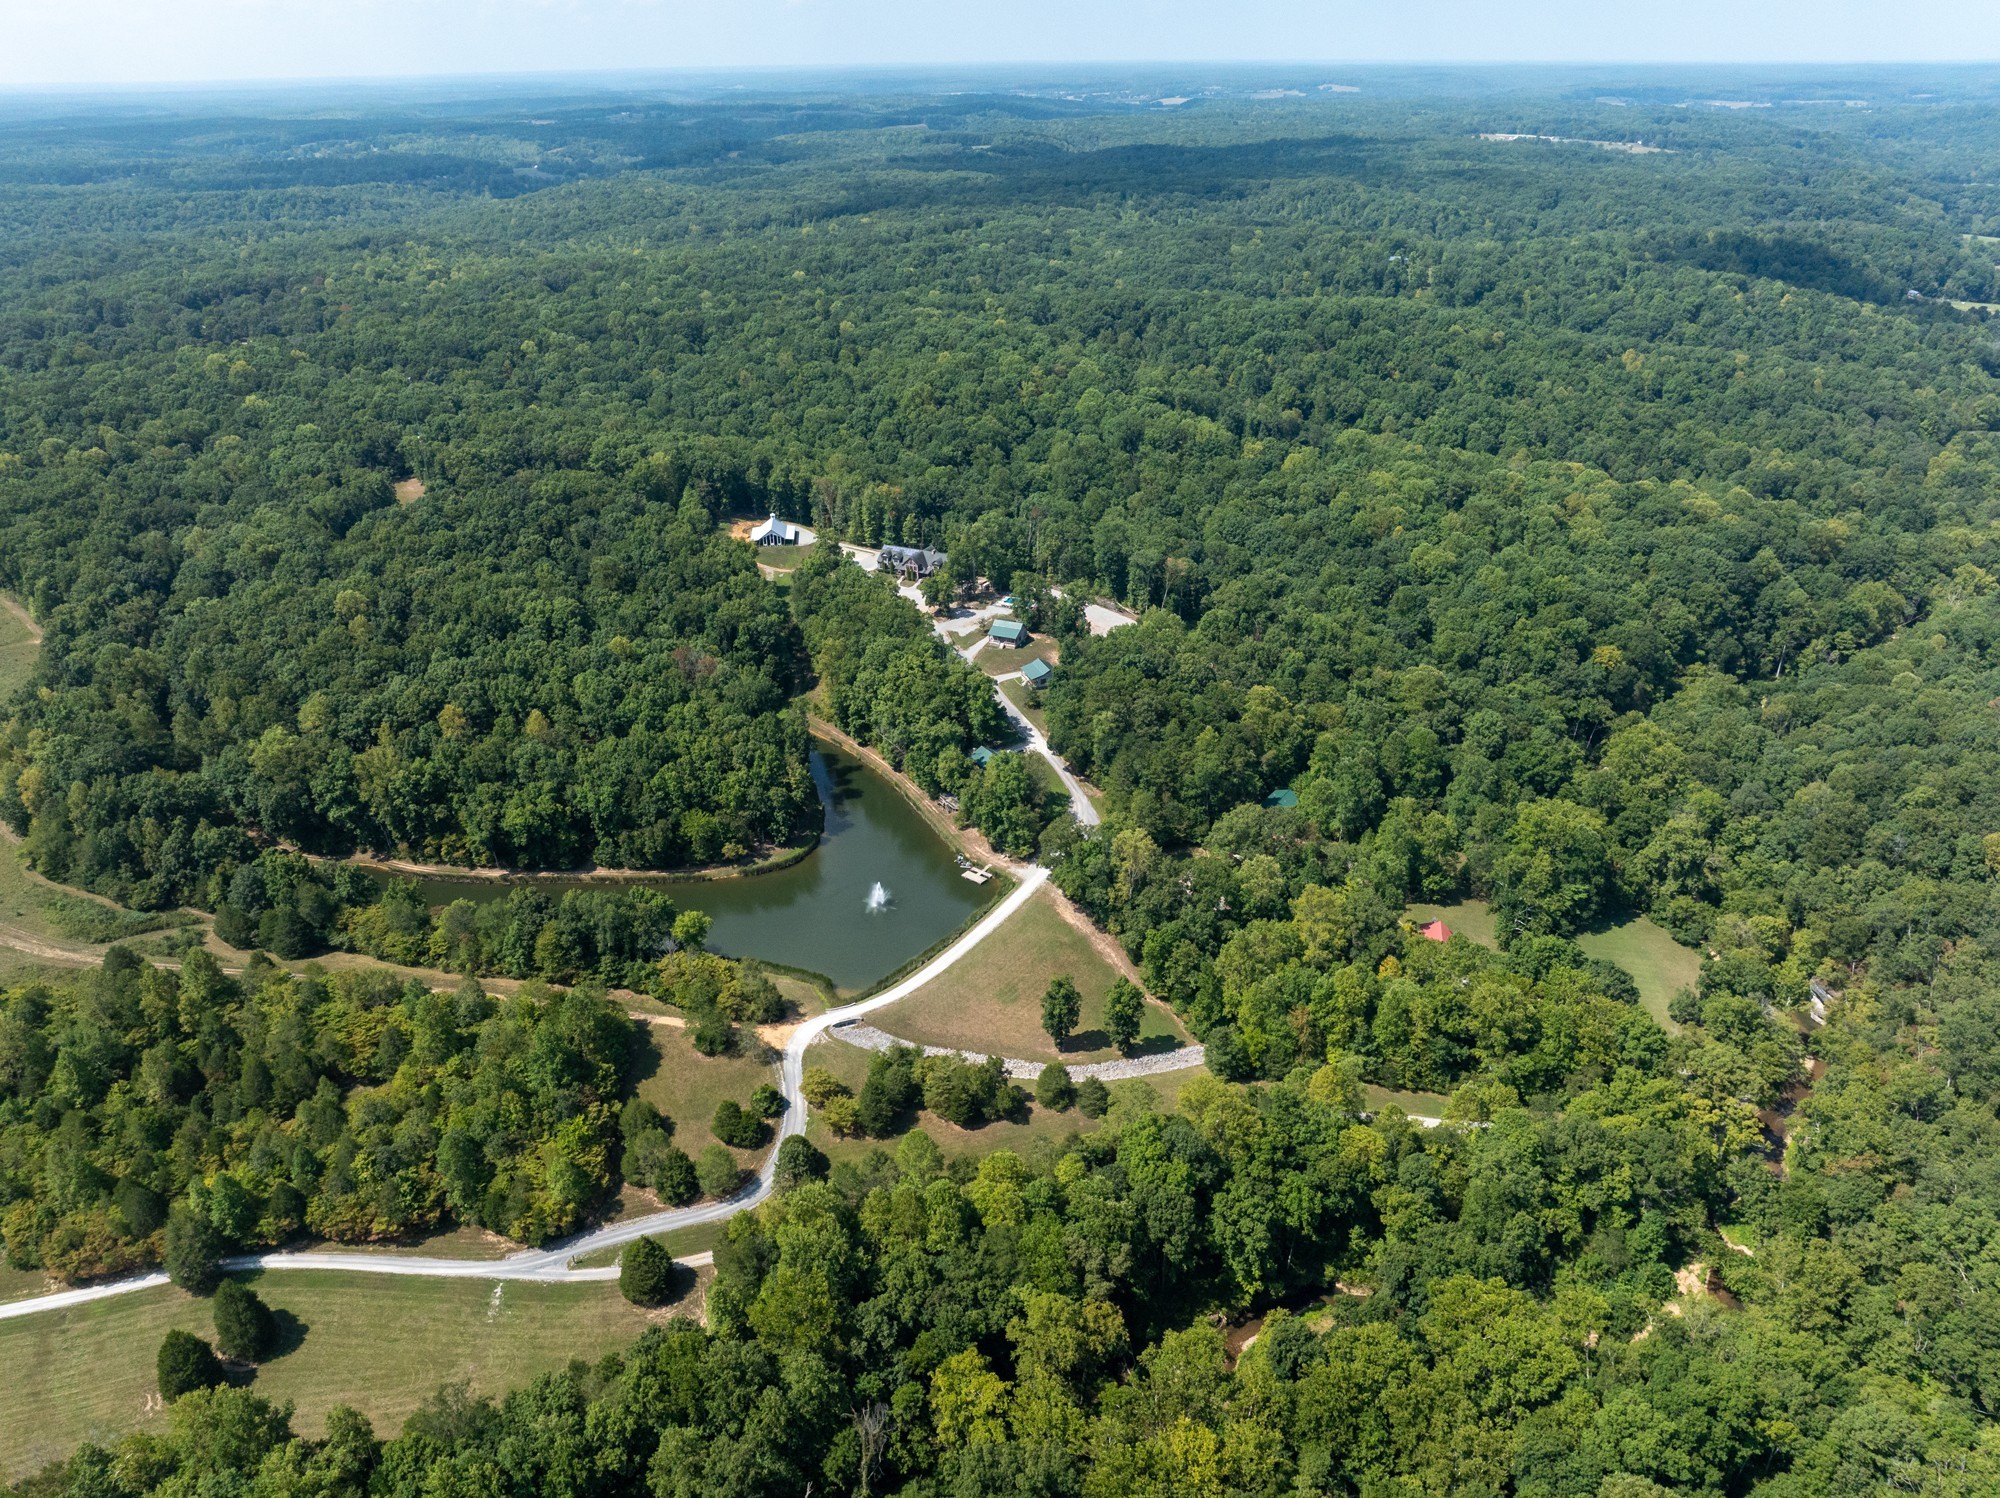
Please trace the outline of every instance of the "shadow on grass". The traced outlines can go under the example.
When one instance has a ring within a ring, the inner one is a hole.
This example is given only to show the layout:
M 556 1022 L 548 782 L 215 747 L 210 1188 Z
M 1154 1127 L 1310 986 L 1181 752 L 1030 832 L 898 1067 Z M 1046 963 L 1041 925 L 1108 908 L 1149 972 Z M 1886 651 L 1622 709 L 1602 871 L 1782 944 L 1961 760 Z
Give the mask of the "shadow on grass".
M 1070 1053 L 1113 1049 L 1112 1038 L 1101 1028 L 1074 1032 L 1058 1049 L 1066 1056 Z M 1142 1037 L 1131 1049 L 1119 1053 L 1118 1059 L 1132 1059 L 1160 1054 L 1181 1048 L 1181 1042 L 1175 1037 L 1168 1035 Z
M 304 1343 L 310 1326 L 288 1309 L 273 1308 L 273 1333 L 270 1348 L 262 1361 L 268 1363 L 296 1352 Z

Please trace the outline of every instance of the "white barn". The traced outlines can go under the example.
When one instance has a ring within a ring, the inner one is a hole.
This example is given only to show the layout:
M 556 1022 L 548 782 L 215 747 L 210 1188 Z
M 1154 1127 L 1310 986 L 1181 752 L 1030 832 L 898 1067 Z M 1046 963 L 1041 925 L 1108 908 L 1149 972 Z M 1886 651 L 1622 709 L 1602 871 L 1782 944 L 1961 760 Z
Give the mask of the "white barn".
M 755 545 L 793 545 L 808 546 L 816 544 L 816 533 L 811 529 L 780 518 L 773 513 L 764 521 L 759 523 L 750 530 L 749 538 Z

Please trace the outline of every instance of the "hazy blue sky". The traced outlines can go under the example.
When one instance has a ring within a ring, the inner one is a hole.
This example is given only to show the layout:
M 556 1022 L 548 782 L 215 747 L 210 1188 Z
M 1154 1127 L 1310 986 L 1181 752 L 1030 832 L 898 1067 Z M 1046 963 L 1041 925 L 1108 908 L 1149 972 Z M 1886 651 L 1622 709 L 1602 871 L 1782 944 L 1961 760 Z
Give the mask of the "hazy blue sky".
M 324 77 L 723 66 L 1148 60 L 1559 61 L 1900 61 L 2000 58 L 2000 5 L 1994 0 L 1276 0 L 640 0 L 0 0 L 0 84 Z

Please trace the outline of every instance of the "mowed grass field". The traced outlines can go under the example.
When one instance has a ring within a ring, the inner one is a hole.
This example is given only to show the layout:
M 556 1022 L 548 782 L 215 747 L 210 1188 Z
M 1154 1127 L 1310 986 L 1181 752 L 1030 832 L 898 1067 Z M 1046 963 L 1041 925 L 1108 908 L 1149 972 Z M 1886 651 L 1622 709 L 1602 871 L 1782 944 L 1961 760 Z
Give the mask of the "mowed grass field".
M 1449 1100 L 1442 1095 L 1434 1093 L 1396 1090 L 1365 1083 L 1362 1088 L 1363 1100 L 1369 1110 L 1378 1112 L 1393 1106 L 1412 1116 L 1442 1117 Z
M 0 1302 L 22 1299 L 45 1293 L 50 1287 L 47 1277 L 39 1270 L 19 1270 L 0 1264 Z
M 1046 734 L 1047 727 L 1039 692 L 1018 679 L 998 683 L 998 690 L 1041 732 Z
M 989 676 L 1002 676 L 1023 669 L 1030 660 L 1043 660 L 1054 666 L 1058 663 L 1059 653 L 1056 643 L 1051 639 L 1038 636 L 1024 646 L 1012 647 L 989 642 L 972 660 L 978 666 Z
M 1642 1006 L 1670 1033 L 1679 1033 L 1680 1027 L 1669 1018 L 1668 1006 L 1679 989 L 1698 987 L 1703 954 L 1678 943 L 1668 932 L 1643 915 L 1575 938 L 1586 957 L 1610 961 L 1631 975 L 1639 991 Z M 1441 918 L 1453 931 L 1489 947 L 1497 946 L 1492 912 L 1485 901 L 1469 900 L 1446 905 L 1416 904 L 1406 907 L 1406 919 L 1419 925 Z
M 70 949 L 84 946 L 65 938 L 53 920 L 54 892 L 34 879 L 27 868 L 21 847 L 13 842 L 0 842 L 0 925 L 10 937 L 26 938 L 29 943 L 45 942 L 54 948 Z
M 346 1403 L 371 1417 L 378 1435 L 388 1436 L 443 1383 L 463 1381 L 477 1393 L 501 1394 L 577 1357 L 589 1361 L 632 1342 L 655 1319 L 698 1312 L 700 1291 L 664 1311 L 647 1311 L 625 1302 L 614 1283 L 542 1285 L 299 1271 L 263 1274 L 254 1281 L 259 1295 L 304 1328 L 295 1348 L 261 1367 L 251 1387 L 271 1400 L 295 1402 L 294 1429 L 317 1436 L 331 1407 Z M 162 1431 L 167 1420 L 156 1399 L 155 1355 L 166 1330 L 179 1327 L 213 1338 L 212 1304 L 168 1287 L 0 1323 L 0 1365 L 7 1369 L 0 1405 L 0 1480 L 15 1479 L 67 1454 L 84 1441 L 110 1444 L 135 1431 Z
M 1454 932 L 1490 948 L 1497 948 L 1494 920 L 1487 902 L 1479 900 L 1468 900 L 1445 905 L 1420 903 L 1406 906 L 1405 919 L 1420 927 L 1440 918 Z
M 1703 954 L 1678 943 L 1668 932 L 1643 916 L 1601 931 L 1585 933 L 1576 938 L 1586 956 L 1613 962 L 1632 976 L 1639 990 L 1642 1006 L 1670 1033 L 1679 1033 L 1681 1027 L 1668 1016 L 1668 1005 L 1681 988 L 1698 988 Z
M 756 558 L 763 565 L 786 570 L 797 568 L 816 548 L 797 545 L 760 545 L 754 547 Z
M 1117 1053 L 1102 1030 L 1104 998 L 1118 973 L 1085 935 L 1064 919 L 1051 894 L 1041 890 L 1006 923 L 960 961 L 916 993 L 870 1017 L 874 1027 L 916 1043 L 1033 1060 L 1061 1060 L 1070 1063 L 1112 1059 Z M 1082 1022 L 1060 1054 L 1041 1027 L 1041 998 L 1052 978 L 1067 974 L 1083 996 Z M 1168 1049 L 1187 1042 L 1185 1032 L 1167 1006 L 1148 1002 L 1142 1030 L 1142 1049 Z
M 650 1048 L 640 1067 L 636 1093 L 674 1121 L 673 1143 L 694 1158 L 716 1141 L 709 1126 L 716 1106 L 726 1098 L 746 1107 L 755 1088 L 762 1082 L 778 1083 L 775 1057 L 764 1048 L 752 1029 L 738 1028 L 743 1054 L 710 1058 L 694 1049 L 687 1030 L 664 1024 L 649 1024 Z M 758 1166 L 766 1150 L 731 1150 L 746 1170 Z

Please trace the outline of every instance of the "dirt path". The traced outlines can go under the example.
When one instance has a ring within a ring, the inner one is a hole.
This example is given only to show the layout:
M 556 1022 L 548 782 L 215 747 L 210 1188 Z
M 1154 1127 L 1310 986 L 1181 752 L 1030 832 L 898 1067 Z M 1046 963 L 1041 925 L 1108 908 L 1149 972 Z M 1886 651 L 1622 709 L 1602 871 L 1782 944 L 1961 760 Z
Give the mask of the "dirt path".
M 811 847 L 771 849 L 753 863 L 708 865 L 669 869 L 633 869 L 595 865 L 563 870 L 523 870 L 484 866 L 462 866 L 405 859 L 357 855 L 343 859 L 306 853 L 315 864 L 333 865 L 346 864 L 368 871 L 417 877 L 462 880 L 506 881 L 530 886 L 538 882 L 570 884 L 725 880 L 775 871 L 806 855 Z M 303 852 L 292 844 L 281 844 L 285 851 Z
M 44 960 L 79 966 L 96 966 L 101 964 L 106 947 L 98 945 L 67 942 L 59 939 L 40 937 L 15 926 L 0 924 L 0 945 Z
M 1051 882 L 1048 888 L 1049 896 L 1062 919 L 1087 939 L 1098 954 L 1117 972 L 1144 991 L 1144 984 L 1137 969 L 1120 943 L 1101 928 Z
M 44 637 L 43 631 L 31 614 L 20 602 L 8 595 L 0 595 L 0 610 L 16 618 L 28 632 L 31 644 L 40 645 Z

